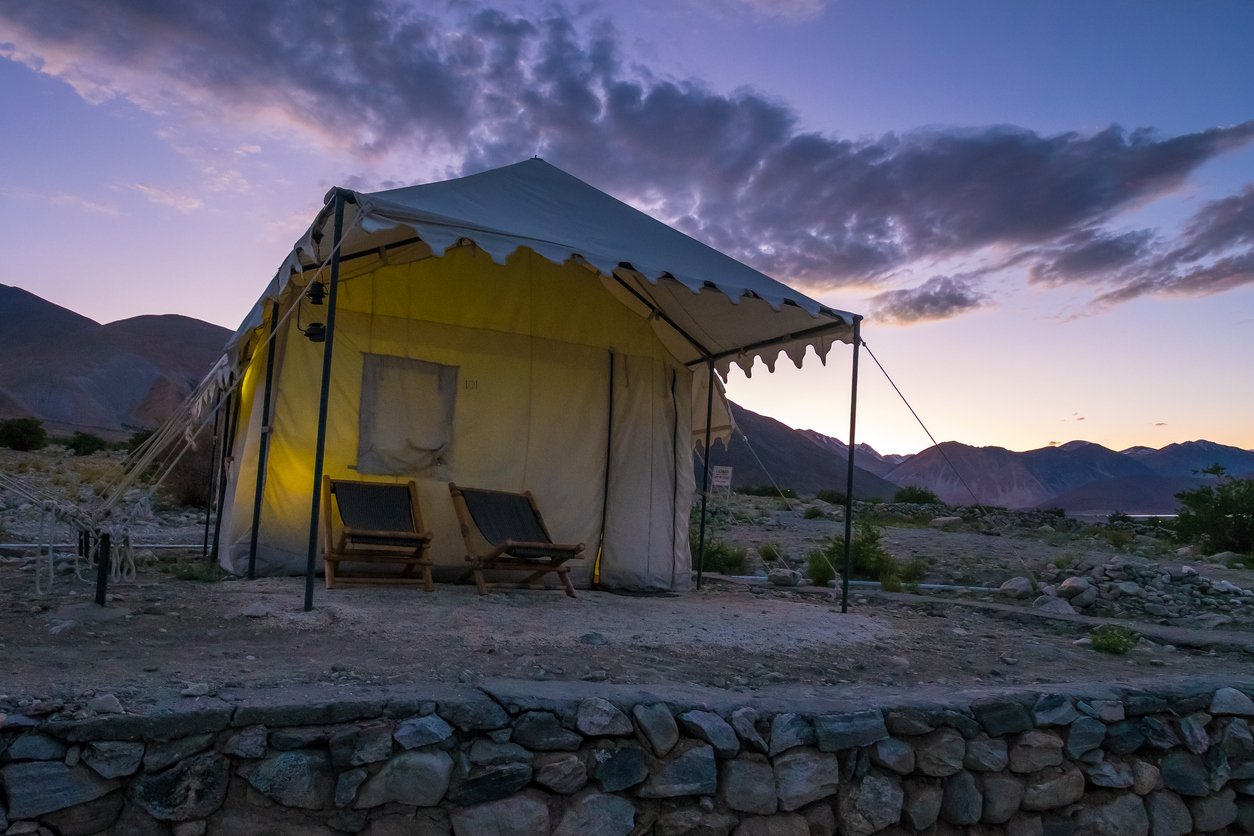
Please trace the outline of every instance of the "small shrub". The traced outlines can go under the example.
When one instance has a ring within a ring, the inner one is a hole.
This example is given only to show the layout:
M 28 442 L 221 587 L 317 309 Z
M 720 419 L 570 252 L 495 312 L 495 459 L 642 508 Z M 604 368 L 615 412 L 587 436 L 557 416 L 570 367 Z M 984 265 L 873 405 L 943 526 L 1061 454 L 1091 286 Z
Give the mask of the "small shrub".
M 1107 526 L 1100 529 L 1097 535 L 1116 548 L 1122 548 L 1130 544 L 1134 541 L 1135 535 L 1133 531 L 1126 529 Z
M 108 449 L 109 445 L 105 439 L 90 433 L 76 432 L 68 439 L 64 440 L 64 446 L 76 456 L 85 456 Z
M 903 585 L 900 570 L 897 560 L 889 555 L 885 555 L 881 558 L 878 578 L 882 590 L 889 592 L 901 592 Z
M 900 574 L 901 580 L 907 584 L 915 586 L 917 591 L 917 586 L 924 576 L 929 566 L 929 560 L 920 556 L 914 556 L 901 567 Z
M 214 463 L 211 459 L 213 445 L 210 431 L 206 429 L 197 436 L 195 447 L 187 450 L 162 481 L 163 497 L 176 507 L 204 509 L 210 505 L 210 474 Z
M 817 519 L 825 516 L 824 512 L 816 506 L 810 506 L 805 509 L 802 516 L 806 519 Z
M 1112 524 L 1119 523 L 1132 523 L 1133 521 L 1131 517 L 1125 513 L 1119 510 L 1116 510 L 1108 516 L 1108 523 Z
M 825 586 L 836 578 L 835 558 L 823 549 L 817 548 L 810 551 L 807 557 L 807 576 L 813 585 L 820 586 Z
M 694 560 L 701 561 L 700 565 L 703 571 L 724 574 L 745 574 L 747 563 L 747 550 L 743 547 L 733 546 L 725 542 L 707 537 L 704 560 L 697 553 L 694 545 Z
M 844 492 L 833 489 L 822 489 L 817 492 L 816 498 L 833 505 L 845 505 L 847 497 Z
M 850 552 L 850 579 L 878 580 L 881 573 L 881 565 L 884 560 L 893 560 L 882 545 L 882 529 L 870 522 L 861 521 L 855 523 L 853 540 Z M 836 568 L 844 566 L 844 537 L 832 537 L 822 551 Z
M 4 447 L 18 451 L 33 451 L 42 448 L 47 442 L 48 436 L 40 420 L 33 418 L 17 418 L 0 421 L 0 447 Z
M 1095 629 L 1091 634 L 1092 646 L 1096 651 L 1117 655 L 1124 655 L 1136 645 L 1140 638 L 1139 634 L 1129 628 L 1113 624 L 1103 624 Z
M 926 504 L 941 504 L 939 499 L 935 493 L 925 488 L 918 486 L 907 485 L 901 488 L 895 493 L 893 501 L 899 503 Z
M 758 547 L 759 554 L 763 561 L 769 563 L 779 562 L 781 559 L 781 551 L 777 544 L 767 543 Z

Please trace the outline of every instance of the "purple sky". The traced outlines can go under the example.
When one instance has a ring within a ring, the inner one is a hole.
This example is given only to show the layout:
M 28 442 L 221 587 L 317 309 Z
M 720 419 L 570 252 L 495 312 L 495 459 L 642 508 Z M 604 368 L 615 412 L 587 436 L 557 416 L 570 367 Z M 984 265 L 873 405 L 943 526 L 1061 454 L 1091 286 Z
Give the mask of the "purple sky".
M 235 327 L 334 183 L 367 191 L 452 176 L 537 155 L 836 307 L 867 313 L 865 337 L 939 438 L 1025 449 L 1081 437 L 1119 448 L 1201 438 L 1254 448 L 1254 68 L 1245 39 L 1254 28 L 1254 5 L 1243 0 L 1021 3 L 866 0 L 640 0 L 634 4 L 559 5 L 304 1 L 189 3 L 4 0 L 0 8 L 0 85 L 9 126 L 0 136 L 0 218 L 8 245 L 0 279 L 105 322 L 139 313 L 180 312 Z M 847 351 L 834 364 L 730 380 L 734 399 L 785 422 L 843 436 L 847 430 Z M 859 438 L 884 451 L 916 451 L 928 441 L 870 363 L 865 368 Z

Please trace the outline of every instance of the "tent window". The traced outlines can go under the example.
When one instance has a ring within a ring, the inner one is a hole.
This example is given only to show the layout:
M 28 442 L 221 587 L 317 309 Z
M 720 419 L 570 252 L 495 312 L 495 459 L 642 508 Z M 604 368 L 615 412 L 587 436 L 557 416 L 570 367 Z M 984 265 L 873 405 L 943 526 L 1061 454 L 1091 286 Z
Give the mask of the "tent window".
M 451 441 L 458 367 L 396 356 L 364 354 L 363 364 L 357 471 L 365 474 L 418 476 L 439 464 Z

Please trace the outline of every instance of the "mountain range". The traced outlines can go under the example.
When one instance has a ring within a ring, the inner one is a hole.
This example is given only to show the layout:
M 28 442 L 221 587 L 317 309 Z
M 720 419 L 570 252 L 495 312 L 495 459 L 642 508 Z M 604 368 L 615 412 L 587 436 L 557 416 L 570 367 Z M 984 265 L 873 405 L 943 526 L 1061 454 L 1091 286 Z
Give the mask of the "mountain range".
M 34 416 L 55 434 L 83 431 L 120 439 L 136 429 L 155 427 L 193 389 L 220 354 L 230 331 L 196 319 L 177 315 L 138 316 L 103 325 L 18 288 L 0 285 L 0 418 Z M 1196 471 L 1218 463 L 1233 475 L 1254 477 L 1254 452 L 1203 440 L 1173 444 L 1160 449 L 1136 447 L 1118 451 L 1082 440 L 1023 452 L 946 442 L 913 455 L 882 454 L 863 443 L 855 448 L 855 497 L 890 499 L 901 485 L 927 487 L 948 504 L 984 504 L 1020 508 L 1062 508 L 1070 512 L 1168 514 L 1177 510 L 1176 493 L 1205 483 Z M 798 430 L 732 403 L 737 432 L 728 446 L 715 445 L 710 463 L 733 466 L 735 486 L 775 484 L 803 493 L 846 489 L 848 445 L 814 430 Z
M 0 286 L 0 418 L 33 416 L 39 418 L 53 434 L 86 431 L 108 438 L 123 438 L 133 431 L 158 425 L 191 392 L 221 353 L 230 331 L 197 319 L 176 315 L 139 316 L 103 325 L 16 287 Z

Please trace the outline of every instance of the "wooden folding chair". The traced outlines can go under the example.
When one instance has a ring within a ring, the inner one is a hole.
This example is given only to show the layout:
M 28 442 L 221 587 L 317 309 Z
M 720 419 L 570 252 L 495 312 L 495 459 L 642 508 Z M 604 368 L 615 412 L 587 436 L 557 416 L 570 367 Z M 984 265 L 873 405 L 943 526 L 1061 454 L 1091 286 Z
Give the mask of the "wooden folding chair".
M 473 574 L 479 593 L 486 594 L 490 589 L 484 578 L 484 570 L 513 570 L 530 572 L 522 582 L 526 586 L 536 582 L 549 573 L 556 573 L 568 597 L 576 597 L 565 561 L 579 557 L 586 545 L 555 543 L 549 533 L 531 492 L 520 493 L 463 487 L 450 483 L 449 487 L 467 550 L 466 560 L 474 563 Z M 479 553 L 474 536 L 476 530 L 489 545 L 489 551 Z
M 331 590 L 340 584 L 421 584 L 428 593 L 433 590 L 431 563 L 428 553 L 432 535 L 423 525 L 415 481 L 406 484 L 337 480 L 323 477 L 323 511 L 326 529 L 326 543 L 324 554 L 326 587 Z M 340 562 L 355 562 L 403 566 L 400 574 L 339 574 Z M 338 538 L 334 534 L 333 496 L 342 524 Z M 420 576 L 413 577 L 415 567 L 420 568 Z

